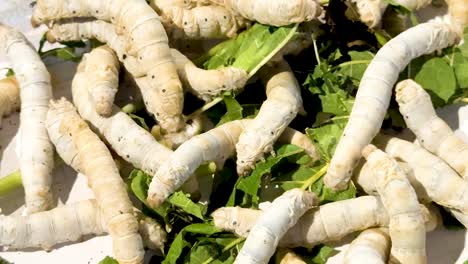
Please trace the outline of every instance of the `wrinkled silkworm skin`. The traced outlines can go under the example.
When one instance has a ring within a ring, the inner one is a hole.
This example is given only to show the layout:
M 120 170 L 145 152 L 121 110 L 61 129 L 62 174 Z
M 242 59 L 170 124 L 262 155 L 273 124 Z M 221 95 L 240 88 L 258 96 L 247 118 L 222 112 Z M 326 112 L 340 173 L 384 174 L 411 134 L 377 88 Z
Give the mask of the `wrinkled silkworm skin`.
M 96 110 L 100 115 L 108 117 L 112 113 L 112 109 L 119 84 L 119 72 L 120 64 L 113 50 L 106 45 L 93 49 L 88 56 L 87 63 L 84 72 L 91 73 L 90 76 L 94 79 L 88 80 L 95 85 L 89 87 L 89 93 Z
M 78 152 L 78 156 L 80 160 L 80 168 L 87 177 L 89 186 L 93 191 L 113 241 L 113 252 L 116 259 L 121 263 L 143 263 L 144 250 L 141 237 L 138 232 L 138 222 L 133 213 L 133 207 L 126 190 L 126 186 L 121 177 L 110 152 L 105 145 L 78 114 L 72 104 L 64 98 L 57 100 L 51 100 L 50 107 L 51 112 L 63 113 L 60 128 L 61 134 L 67 134 L 71 137 L 74 146 Z
M 91 199 L 60 206 L 49 211 L 41 212 L 27 216 L 21 216 L 17 215 L 13 216 L 0 215 L 0 245 L 10 249 L 41 248 L 45 250 L 49 250 L 55 245 L 66 242 L 72 242 L 80 240 L 83 236 L 90 235 L 100 235 L 107 232 L 107 227 L 103 219 L 96 200 Z M 134 211 L 139 223 L 139 230 L 143 238 L 144 245 L 154 250 L 161 250 L 166 240 L 166 233 L 160 225 L 153 219 L 145 216 L 140 212 Z
M 383 227 L 388 226 L 389 221 L 389 217 L 381 202 L 380 198 L 376 196 L 359 196 L 361 197 L 329 203 L 310 210 L 303 215 L 299 220 L 286 234 L 280 241 L 279 245 L 283 247 L 304 247 L 311 248 L 319 244 L 332 241 L 337 241 L 346 236 L 354 232 L 363 230 L 374 227 Z M 214 225 L 224 231 L 232 232 L 241 237 L 246 237 L 254 225 L 258 218 L 262 215 L 262 211 L 258 210 L 236 207 L 223 207 L 213 211 L 212 216 L 214 221 Z M 421 210 L 427 225 L 427 231 L 432 231 L 440 220 L 440 215 L 432 208 Z
M 287 191 L 273 201 L 270 207 L 265 210 L 259 217 L 249 233 L 243 246 L 237 256 L 234 262 L 238 264 L 251 263 L 268 263 L 269 259 L 273 256 L 279 241 L 290 228 L 296 224 L 298 220 L 305 212 L 318 204 L 319 200 L 317 196 L 313 193 L 296 188 Z
M 300 147 L 305 150 L 304 151 L 311 159 L 312 162 L 316 161 L 320 159 L 320 154 L 318 150 L 311 140 L 308 136 L 296 130 L 292 129 L 288 127 L 282 133 L 279 137 L 277 141 L 278 143 L 283 144 L 292 144 Z
M 468 183 L 461 178 L 451 167 L 440 158 L 432 154 L 425 149 L 410 142 L 401 139 L 378 136 L 375 142 L 380 146 L 391 156 L 407 163 L 412 170 L 414 175 L 412 185 L 422 187 L 422 193 L 418 193 L 418 197 L 427 196 L 433 201 L 447 208 L 457 219 L 463 215 L 468 219 Z M 365 180 L 365 172 L 361 173 L 359 177 Z M 468 221 L 461 221 L 465 225 Z M 416 187 L 415 190 L 421 189 Z M 408 177 L 411 181 L 412 177 Z
M 346 252 L 344 259 L 344 264 L 372 263 L 370 264 L 383 264 L 387 263 L 388 256 L 390 251 L 391 241 L 388 232 L 388 228 L 372 228 L 374 229 L 369 229 L 362 232 L 356 237 L 350 245 Z
M 171 49 L 171 53 L 176 65 L 180 77 L 184 86 L 191 93 L 205 101 L 209 101 L 214 97 L 218 96 L 225 92 L 230 92 L 239 93 L 244 87 L 248 79 L 248 74 L 245 70 L 233 67 L 226 67 L 218 69 L 208 70 L 201 69 L 197 67 L 184 55 L 175 49 Z
M 324 178 L 325 185 L 334 190 L 346 189 L 353 170 L 361 156 L 361 150 L 368 144 L 379 131 L 390 101 L 393 86 L 397 79 L 400 71 L 414 58 L 454 44 L 459 39 L 449 18 L 436 19 L 429 22 L 420 24 L 400 34 L 385 44 L 377 53 L 367 68 L 362 78 L 351 114 L 342 136 L 337 146 L 329 168 Z
M 11 62 L 15 75 L 20 87 L 21 108 L 20 117 L 20 126 L 18 134 L 18 138 L 17 153 L 19 160 L 20 169 L 22 173 L 22 180 L 25 191 L 25 197 L 26 209 L 28 213 L 33 213 L 43 211 L 49 209 L 52 205 L 52 196 L 51 185 L 52 181 L 53 157 L 54 153 L 52 144 L 49 139 L 45 124 L 49 100 L 52 96 L 52 91 L 49 73 L 36 51 L 26 38 L 19 32 L 7 26 L 0 24 L 0 50 L 4 51 Z
M 388 5 L 387 1 L 381 0 L 351 0 L 351 2 L 355 4 L 360 17 L 359 16 L 360 21 L 367 25 L 370 28 L 374 28 L 380 25 L 381 20 L 384 13 Z
M 279 248 L 278 251 L 276 255 L 275 262 L 277 264 L 306 264 L 306 262 L 300 257 L 292 251 L 288 249 L 284 248 Z
M 170 157 L 172 151 L 156 141 L 150 133 L 138 125 L 126 114 L 121 111 L 118 107 L 114 106 L 112 114 L 108 118 L 100 116 L 96 111 L 89 98 L 88 87 L 92 85 L 88 81 L 90 76 L 83 71 L 83 66 L 87 63 L 85 57 L 78 67 L 77 72 L 72 83 L 72 90 L 73 100 L 76 107 L 81 116 L 92 124 L 113 148 L 119 156 L 136 167 L 153 176 L 159 167 Z
M 161 17 L 161 21 L 166 30 L 170 38 L 185 38 L 192 39 L 207 38 L 216 39 L 233 38 L 241 28 L 247 27 L 247 21 L 243 18 L 234 14 L 223 7 L 215 5 L 203 6 L 188 6 L 181 1 L 154 0 L 149 3 L 157 12 Z
M 200 165 L 206 162 L 215 161 L 220 168 L 225 160 L 235 154 L 235 146 L 238 141 L 239 136 L 253 120 L 246 119 L 229 122 L 194 137 L 185 142 L 176 149 L 168 162 L 162 164 L 160 168 L 151 181 L 148 191 L 147 202 L 154 207 L 159 206 L 165 199 L 182 185 L 195 171 Z M 289 134 L 295 134 L 300 132 L 288 128 L 284 131 Z M 300 143 L 303 141 L 295 141 Z M 299 137 L 297 136 L 290 139 Z
M 267 76 L 263 76 L 268 80 L 266 84 L 266 92 L 267 98 L 263 103 L 257 115 L 241 134 L 236 145 L 237 159 L 236 163 L 237 167 L 237 172 L 240 176 L 248 174 L 258 160 L 262 159 L 265 153 L 272 151 L 274 143 L 297 114 L 302 107 L 302 100 L 300 92 L 300 87 L 295 77 L 286 61 L 282 61 L 277 64 L 270 65 L 264 73 L 268 72 Z
M 234 154 L 234 147 L 240 134 L 245 127 L 246 121 L 236 120 L 227 123 L 192 138 L 185 142 L 175 150 L 170 160 L 162 165 L 153 178 L 149 186 L 147 201 L 151 206 L 157 207 L 171 194 L 183 184 L 194 172 L 202 163 L 212 161 L 223 162 Z
M 31 19 L 34 26 L 63 18 L 84 17 L 94 17 L 100 20 L 112 22 L 116 26 L 117 34 L 125 36 L 125 52 L 137 59 L 142 70 L 149 80 L 149 87 L 141 87 L 143 96 L 147 104 L 147 110 L 153 114 L 163 128 L 170 132 L 175 132 L 184 127 L 182 115 L 183 99 L 182 85 L 178 78 L 175 66 L 168 45 L 168 38 L 156 12 L 143 0 L 105 0 L 101 1 L 81 0 L 38 0 Z
M 19 84 L 15 78 L 15 77 L 11 76 L 0 80 L 0 129 L 2 122 L 2 117 L 7 116 L 13 112 L 20 110 L 20 91 Z
M 399 105 L 399 109 L 403 116 L 406 124 L 416 136 L 419 142 L 424 148 L 433 153 L 442 159 L 464 178 L 468 180 L 468 144 L 454 134 L 450 127 L 440 118 L 437 116 L 429 95 L 419 84 L 409 79 L 396 84 L 396 99 Z
M 384 152 L 378 149 L 373 145 L 368 145 L 363 149 L 362 153 L 373 173 L 376 183 L 376 188 L 382 200 L 382 202 L 389 215 L 389 233 L 392 241 L 391 254 L 390 258 L 400 263 L 426 263 L 425 241 L 426 237 L 423 216 L 418 204 L 417 195 L 406 177 L 402 171 L 398 166 L 397 162 Z
M 19 249 L 40 247 L 45 250 L 50 250 L 54 245 L 65 242 L 77 241 L 85 235 L 100 235 L 104 233 L 103 222 L 101 218 L 101 213 L 95 200 L 85 200 L 75 203 L 55 208 L 49 211 L 45 211 L 25 216 L 16 215 L 14 216 L 0 216 L 0 244 L 11 249 Z
M 80 172 L 80 161 L 78 156 L 78 152 L 74 146 L 73 142 L 70 136 L 66 134 L 62 134 L 60 131 L 61 120 L 63 120 L 65 112 L 52 111 L 48 111 L 46 121 L 46 125 L 48 134 L 51 141 L 55 147 L 57 153 L 65 163 L 74 169 L 75 171 Z
M 286 26 L 295 23 L 299 23 L 312 20 L 316 18 L 321 14 L 323 10 L 318 1 L 312 0 L 295 0 L 291 1 L 283 0 L 275 0 L 271 1 L 265 0 L 210 0 L 214 3 L 224 7 L 237 15 L 237 14 L 249 20 L 257 21 L 263 24 L 278 26 Z

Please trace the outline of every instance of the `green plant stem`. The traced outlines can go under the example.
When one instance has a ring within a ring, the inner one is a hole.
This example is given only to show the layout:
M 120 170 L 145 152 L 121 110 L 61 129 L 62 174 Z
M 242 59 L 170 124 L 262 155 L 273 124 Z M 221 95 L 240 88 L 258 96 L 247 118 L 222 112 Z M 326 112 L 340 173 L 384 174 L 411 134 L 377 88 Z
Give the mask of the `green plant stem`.
M 222 253 L 223 253 L 229 250 L 238 244 L 245 240 L 246 239 L 241 237 L 233 241 L 227 245 L 222 249 Z M 215 258 L 214 257 L 210 257 L 210 258 L 203 262 L 202 264 L 208 264 L 215 260 Z
M 16 171 L 8 175 L 1 178 L 0 179 L 0 196 L 2 196 L 6 195 L 19 188 L 23 186 L 22 185 L 21 174 L 19 170 Z
M 307 189 L 321 177 L 325 174 L 329 166 L 329 163 L 326 163 L 323 167 L 303 183 L 301 187 L 302 190 L 306 190 Z
M 195 117 L 206 111 L 222 101 L 223 101 L 223 97 L 218 97 L 212 100 L 212 101 L 207 103 L 200 108 L 195 111 L 187 116 L 186 119 L 187 120 L 193 119 Z
M 336 66 L 332 67 L 332 70 L 346 66 L 357 64 L 368 64 L 372 61 L 370 60 L 353 60 L 355 61 L 350 61 L 344 62 Z
M 316 37 L 313 33 L 312 35 L 312 39 L 313 43 L 314 52 L 317 62 L 318 66 L 319 65 L 321 64 L 320 59 L 319 53 L 316 41 Z
M 275 55 L 279 52 L 278 51 L 282 49 L 292 38 L 296 32 L 299 24 L 298 22 L 297 24 L 295 24 L 293 28 L 288 34 L 284 40 L 258 64 L 248 73 L 248 77 L 249 79 L 265 64 Z

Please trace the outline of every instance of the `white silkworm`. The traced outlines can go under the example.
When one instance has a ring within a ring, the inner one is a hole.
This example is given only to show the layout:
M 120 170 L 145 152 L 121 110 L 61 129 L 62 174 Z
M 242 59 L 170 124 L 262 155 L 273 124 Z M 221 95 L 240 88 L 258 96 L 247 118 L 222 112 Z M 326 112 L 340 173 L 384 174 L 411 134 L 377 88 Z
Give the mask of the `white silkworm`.
M 290 228 L 296 224 L 298 220 L 305 212 L 318 204 L 318 197 L 313 193 L 298 189 L 293 189 L 287 191 L 273 201 L 270 207 L 264 211 L 250 231 L 244 244 L 237 256 L 234 263 L 240 264 L 241 263 L 268 263 L 269 259 L 273 256 L 279 241 Z
M 438 156 L 446 162 L 456 171 L 466 179 L 468 179 L 468 145 L 462 139 L 455 135 L 451 129 L 442 119 L 438 117 L 433 106 L 429 95 L 420 85 L 413 81 L 408 79 L 397 84 L 396 89 L 396 99 L 399 105 L 400 112 L 401 112 L 407 125 L 416 136 L 420 144 L 429 151 Z
M 118 60 L 114 52 L 108 46 L 104 45 L 96 48 L 91 51 L 84 71 L 87 72 L 94 73 L 89 75 L 90 79 L 89 81 L 95 85 L 89 87 L 90 98 L 91 98 L 96 110 L 100 115 L 107 116 L 111 114 L 116 92 L 118 88 L 119 82 L 118 78 L 120 65 Z
M 143 259 L 144 251 L 141 237 L 138 232 L 138 223 L 133 213 L 133 207 L 127 193 L 126 186 L 121 177 L 110 152 L 105 145 L 78 114 L 72 104 L 64 98 L 54 101 L 53 99 L 50 104 L 50 112 L 58 112 L 52 116 L 61 116 L 60 125 L 60 132 L 70 136 L 80 159 L 80 169 L 87 176 L 89 185 L 93 191 L 112 239 L 114 256 L 121 263 L 143 263 Z
M 373 145 L 368 145 L 363 149 L 362 153 L 368 164 L 370 169 L 373 173 L 375 179 L 377 191 L 381 198 L 383 204 L 389 215 L 389 233 L 392 241 L 391 254 L 390 258 L 399 263 L 426 263 L 424 218 L 418 204 L 417 195 L 406 177 L 395 161 L 386 153 L 378 149 Z
M 25 191 L 25 198 L 27 213 L 33 213 L 43 211 L 49 209 L 52 205 L 52 194 L 51 189 L 53 162 L 53 146 L 48 137 L 45 122 L 49 100 L 52 96 L 52 90 L 50 80 L 50 76 L 45 66 L 36 51 L 26 38 L 19 32 L 7 26 L 0 24 L 0 50 L 5 51 L 12 64 L 15 75 L 20 87 L 21 108 L 20 117 L 20 126 L 18 134 L 18 140 L 17 152 L 19 159 L 19 163 L 22 174 L 22 180 Z
M 246 175 L 258 160 L 262 159 L 265 153 L 272 151 L 274 142 L 277 140 L 302 107 L 302 101 L 299 84 L 286 61 L 280 61 L 279 63 L 271 65 L 265 71 L 269 73 L 264 77 L 268 80 L 266 84 L 266 90 L 267 98 L 263 103 L 257 116 L 249 123 L 241 134 L 236 145 L 237 159 L 236 163 L 237 167 L 237 171 L 239 175 Z
M 377 53 L 367 68 L 362 78 L 351 114 L 342 136 L 337 146 L 324 180 L 325 185 L 334 190 L 338 190 L 346 188 L 353 170 L 361 156 L 361 151 L 379 131 L 390 101 L 393 86 L 397 79 L 400 71 L 414 58 L 454 44 L 458 38 L 452 22 L 448 17 L 444 19 L 436 19 L 429 22 L 420 24 L 402 33 L 385 44 Z

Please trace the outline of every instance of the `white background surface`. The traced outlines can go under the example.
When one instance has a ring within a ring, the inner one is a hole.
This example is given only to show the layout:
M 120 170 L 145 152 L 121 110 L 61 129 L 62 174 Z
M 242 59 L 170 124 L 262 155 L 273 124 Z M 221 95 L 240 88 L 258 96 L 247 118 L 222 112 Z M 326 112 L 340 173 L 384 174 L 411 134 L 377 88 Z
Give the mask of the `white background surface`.
M 72 264 L 97 263 L 104 257 L 111 254 L 111 240 L 107 235 L 88 239 L 81 243 L 62 245 L 49 252 L 39 250 L 17 251 L 0 251 L 0 257 L 17 264 L 36 263 L 62 264 L 63 263 Z M 428 263 L 432 264 L 453 263 L 461 263 L 468 258 L 468 251 L 465 246 L 467 242 L 465 231 L 451 231 L 440 228 L 428 234 L 427 239 L 427 245 Z M 78 175 L 70 168 L 64 165 L 58 165 L 54 171 L 54 183 L 53 187 L 58 205 L 93 197 L 92 193 L 87 186 L 86 180 L 83 175 Z M 31 0 L 0 0 L 0 22 L 16 27 L 24 33 L 36 47 L 45 29 L 32 30 L 29 21 L 31 10 L 29 4 Z M 0 132 L 0 177 L 18 169 L 17 159 L 14 151 L 15 137 L 19 121 L 17 113 L 3 120 L 3 126 Z M 48 67 L 53 81 L 54 97 L 69 96 L 70 92 L 70 81 L 75 72 L 75 65 L 71 63 L 50 63 Z M 450 124 L 455 129 L 459 127 L 468 135 L 468 107 L 459 109 L 460 106 L 454 106 L 442 110 L 441 114 Z M 22 213 L 24 201 L 22 189 L 10 195 L 0 198 L 0 206 L 3 214 Z M 327 263 L 334 264 L 342 263 L 343 252 L 330 259 Z M 4 56 L 0 54 L 0 68 L 5 68 L 9 65 Z M 345 250 L 346 246 L 341 246 L 337 248 Z M 461 131 L 457 132 L 462 135 Z

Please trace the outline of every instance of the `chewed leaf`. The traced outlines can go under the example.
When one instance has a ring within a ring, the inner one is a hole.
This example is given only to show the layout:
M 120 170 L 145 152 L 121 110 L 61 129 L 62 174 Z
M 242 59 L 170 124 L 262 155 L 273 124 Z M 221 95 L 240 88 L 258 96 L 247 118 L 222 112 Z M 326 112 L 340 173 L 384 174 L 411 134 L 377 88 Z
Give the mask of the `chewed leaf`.
M 202 220 L 204 219 L 202 209 L 199 205 L 195 203 L 188 197 L 184 193 L 179 191 L 180 192 L 176 192 L 169 197 L 168 200 L 169 203 L 198 218 Z
M 265 162 L 259 162 L 256 167 L 253 171 L 250 176 L 239 178 L 239 180 L 236 184 L 236 189 L 242 190 L 246 194 L 251 195 L 253 204 L 257 204 L 259 199 L 258 196 L 258 192 L 261 182 L 262 176 L 270 172 L 272 168 L 282 160 L 290 156 L 303 152 L 304 150 L 294 145 L 284 145 L 279 148 L 275 157 L 269 156 Z
M 226 106 L 227 111 L 221 118 L 217 126 L 219 126 L 227 122 L 242 119 L 243 115 L 243 107 L 239 104 L 235 98 L 226 96 L 225 98 L 224 96 L 224 102 Z
M 206 54 L 196 60 L 196 64 L 201 65 L 206 69 L 214 69 L 227 66 L 231 66 L 246 70 L 251 76 L 284 46 L 293 37 L 298 25 L 294 25 L 282 27 L 274 27 L 256 23 L 250 28 L 239 34 L 236 38 L 225 41 L 214 47 Z

